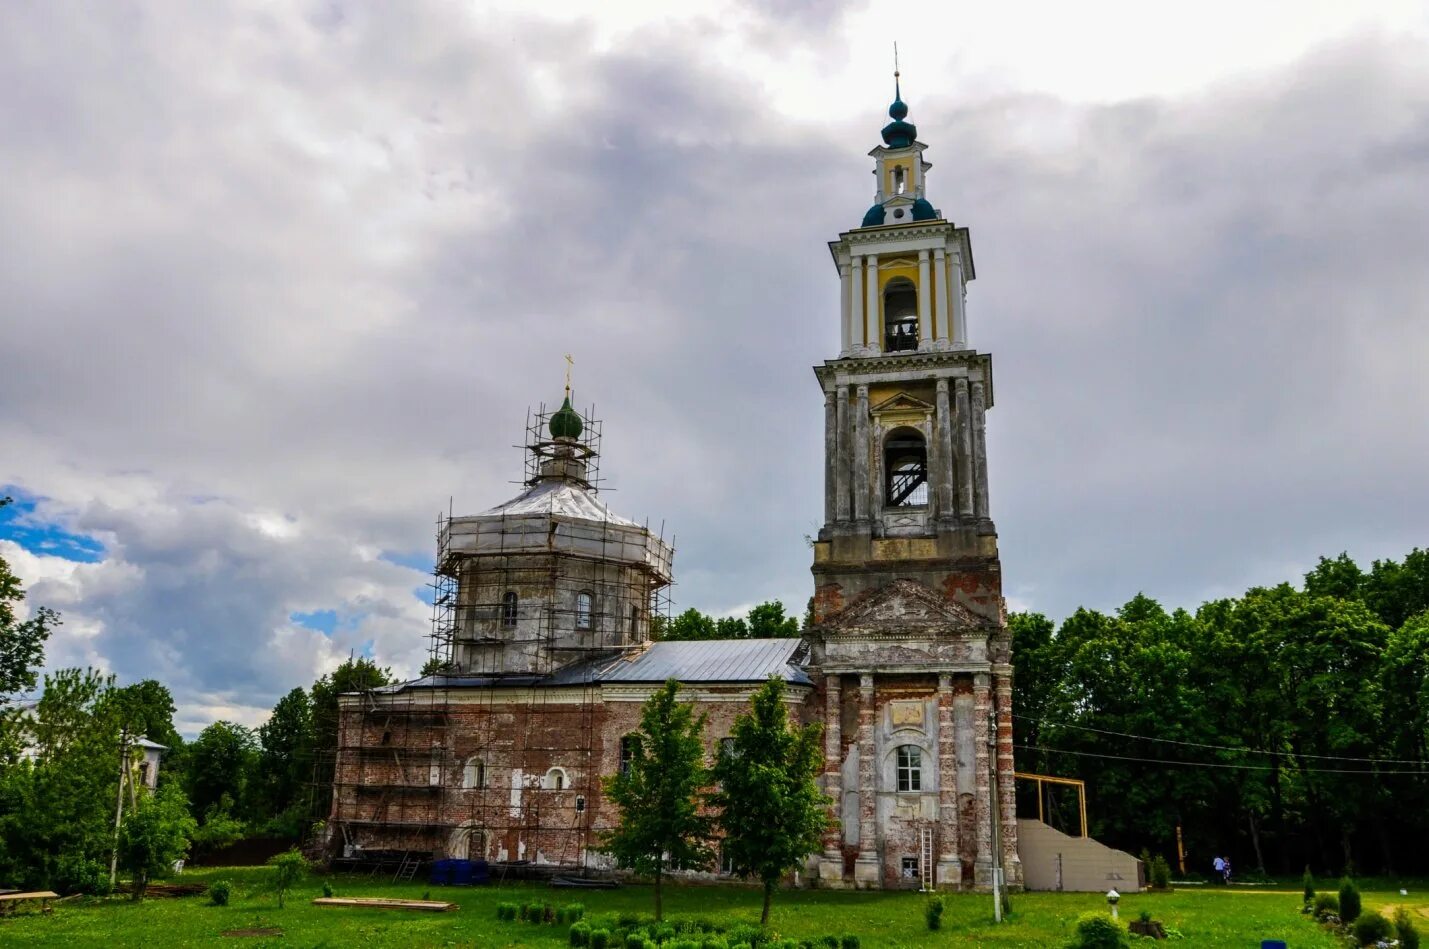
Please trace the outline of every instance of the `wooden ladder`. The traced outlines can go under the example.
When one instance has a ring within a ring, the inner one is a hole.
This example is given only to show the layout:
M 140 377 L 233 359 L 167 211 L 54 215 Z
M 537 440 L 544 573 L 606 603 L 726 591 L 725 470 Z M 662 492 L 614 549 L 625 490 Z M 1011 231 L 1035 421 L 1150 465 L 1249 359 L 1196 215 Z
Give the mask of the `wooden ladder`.
M 413 881 L 421 863 L 420 859 L 409 854 L 404 854 L 401 864 L 393 878 L 393 882 L 404 881 Z
M 920 858 L 919 862 L 920 884 L 920 892 L 932 892 L 935 886 L 934 871 L 934 834 L 932 826 L 922 826 L 920 830 Z

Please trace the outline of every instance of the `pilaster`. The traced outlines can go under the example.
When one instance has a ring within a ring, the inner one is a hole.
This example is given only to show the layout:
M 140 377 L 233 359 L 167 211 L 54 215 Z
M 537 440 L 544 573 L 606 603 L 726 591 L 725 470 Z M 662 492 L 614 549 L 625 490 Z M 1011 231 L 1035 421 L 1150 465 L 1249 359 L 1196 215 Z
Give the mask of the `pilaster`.
M 951 433 L 952 427 L 948 380 L 939 378 L 936 382 L 934 443 L 936 463 L 935 476 L 935 488 L 936 516 L 943 518 L 951 518 L 954 512 L 953 494 L 955 457 L 953 450 Z
M 859 774 L 859 797 L 860 847 L 855 866 L 855 883 L 861 887 L 877 887 L 881 885 L 881 873 L 876 815 L 877 807 L 876 769 L 874 739 L 876 713 L 873 675 L 866 673 L 860 676 L 860 700 L 858 718 Z
M 849 353 L 860 352 L 864 345 L 864 301 L 863 284 L 864 268 L 862 256 L 856 254 L 851 256 L 848 302 L 849 309 L 850 347 Z
M 918 252 L 918 298 L 920 339 L 919 348 L 927 349 L 933 340 L 932 309 L 930 278 L 930 252 L 925 249 Z
M 955 382 L 957 432 L 958 498 L 959 513 L 965 517 L 972 517 L 974 513 L 973 458 L 973 443 L 968 379 L 960 377 Z
M 836 444 L 834 513 L 836 521 L 841 523 L 849 521 L 851 494 L 850 485 L 851 461 L 848 396 L 848 385 L 837 386 L 836 395 Z
M 973 455 L 976 470 L 974 479 L 975 493 L 975 514 L 981 520 L 986 522 L 989 518 L 988 478 L 985 433 L 985 403 L 984 384 L 980 379 L 971 383 Z
M 856 400 L 854 411 L 853 505 L 855 522 L 866 523 L 869 518 L 869 502 L 871 453 L 869 444 L 870 428 L 868 385 L 857 385 L 856 390 Z
M 842 789 L 841 772 L 841 678 L 837 674 L 825 677 L 825 705 L 824 716 L 825 758 L 824 767 L 825 793 L 829 796 L 835 824 L 825 833 L 823 853 L 818 863 L 818 876 L 822 883 L 842 883 L 842 828 L 837 822 L 842 812 L 841 807 Z
M 953 310 L 952 337 L 954 350 L 962 350 L 968 348 L 968 336 L 966 322 L 966 286 L 963 274 L 961 255 L 955 254 L 950 257 L 951 284 L 950 291 Z
M 883 333 L 880 316 L 878 277 L 878 258 L 876 254 L 868 254 L 865 258 L 866 262 L 865 291 L 866 346 L 871 354 L 882 353 Z
M 1017 833 L 1012 699 L 1013 677 L 1011 666 L 996 666 L 993 679 L 997 729 L 996 744 L 1002 852 L 1003 877 L 1009 886 L 1020 886 L 1023 879 L 1017 845 Z
M 837 400 L 833 391 L 826 391 L 824 400 L 825 412 L 825 523 L 832 523 L 835 518 L 835 501 L 837 494 L 836 476 L 838 439 L 837 420 Z
M 849 262 L 842 260 L 839 264 L 841 294 L 840 357 L 848 357 L 852 352 L 854 334 L 852 320 L 852 268 Z
M 992 700 L 989 674 L 977 672 L 974 676 L 974 709 L 973 713 L 975 756 L 975 826 L 976 852 L 974 868 L 974 884 L 979 888 L 990 888 L 992 883 L 992 864 L 991 787 L 989 733 Z
M 943 674 L 938 677 L 938 756 L 939 766 L 939 817 L 937 827 L 937 889 L 958 889 L 961 885 L 961 864 L 958 853 L 957 785 L 952 683 L 950 674 Z
M 946 341 L 951 335 L 950 321 L 949 291 L 947 275 L 948 269 L 945 249 L 939 247 L 934 250 L 933 266 L 935 278 L 937 338 Z

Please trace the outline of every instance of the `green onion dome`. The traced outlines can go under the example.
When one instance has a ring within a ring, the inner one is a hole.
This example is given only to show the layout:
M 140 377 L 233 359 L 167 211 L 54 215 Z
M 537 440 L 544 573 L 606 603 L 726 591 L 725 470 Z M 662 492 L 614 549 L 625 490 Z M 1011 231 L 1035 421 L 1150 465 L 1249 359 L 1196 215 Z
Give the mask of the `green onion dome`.
M 554 438 L 578 439 L 583 432 L 583 423 L 580 417 L 571 406 L 569 394 L 567 395 L 560 409 L 551 416 L 548 423 L 550 434 Z
M 882 129 L 882 138 L 887 146 L 894 148 L 911 146 L 916 139 L 917 130 L 915 125 L 905 121 L 909 109 L 901 99 L 901 93 L 896 80 L 895 85 L 895 99 L 888 109 L 889 116 L 894 120 Z
M 867 212 L 864 217 L 862 222 L 861 227 L 869 227 L 883 225 L 885 217 L 885 210 L 882 204 L 874 204 Z
M 924 198 L 918 198 L 914 203 L 912 209 L 912 219 L 916 221 L 933 220 L 937 218 L 937 213 L 931 203 Z

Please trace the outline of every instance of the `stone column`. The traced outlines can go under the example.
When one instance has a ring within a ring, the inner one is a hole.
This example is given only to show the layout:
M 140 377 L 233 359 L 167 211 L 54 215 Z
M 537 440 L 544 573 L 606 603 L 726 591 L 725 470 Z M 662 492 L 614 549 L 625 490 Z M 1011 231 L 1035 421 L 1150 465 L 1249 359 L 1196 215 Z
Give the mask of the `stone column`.
M 975 469 L 975 511 L 977 518 L 985 520 L 989 518 L 988 479 L 985 434 L 985 397 L 984 384 L 980 379 L 971 383 L 973 454 Z
M 877 887 L 882 883 L 877 828 L 877 764 L 875 760 L 874 733 L 876 715 L 873 674 L 864 673 L 860 677 L 860 694 L 858 739 L 859 751 L 859 851 L 855 866 L 855 884 L 861 887 Z
M 966 378 L 958 378 L 955 382 L 956 386 L 955 395 L 957 434 L 958 508 L 961 516 L 971 518 L 974 512 L 973 459 L 971 413 L 968 382 Z
M 938 842 L 937 887 L 941 889 L 958 889 L 961 885 L 961 863 L 959 857 L 956 758 L 954 727 L 952 679 L 950 674 L 940 674 L 938 680 L 938 745 L 939 815 L 937 825 Z
M 1012 707 L 1013 674 L 1010 664 L 994 665 L 993 679 L 996 714 L 996 747 L 1000 812 L 999 812 L 1004 878 L 1009 885 L 1016 886 L 1022 884 L 1022 872 L 1017 850 L 1017 836 Z
M 825 523 L 829 524 L 835 521 L 835 501 L 837 494 L 837 456 L 838 452 L 837 401 L 834 393 L 831 389 L 825 393 L 825 450 L 826 454 L 825 475 Z
M 840 262 L 839 267 L 841 290 L 840 357 L 847 357 L 852 350 L 853 342 L 852 307 L 852 279 L 851 274 L 852 268 L 849 262 Z
M 869 515 L 870 492 L 869 479 L 870 469 L 869 420 L 868 385 L 858 385 L 856 391 L 856 400 L 854 408 L 854 448 L 852 461 L 853 469 L 853 497 L 854 519 L 859 522 L 867 522 Z
M 953 308 L 952 331 L 953 349 L 958 350 L 968 349 L 965 304 L 965 285 L 962 273 L 962 264 L 960 255 L 954 255 L 950 260 L 951 278 L 950 285 L 951 303 Z
M 990 676 L 986 673 L 975 673 L 974 678 L 974 708 L 973 712 L 975 756 L 975 826 L 976 852 L 973 881 L 978 888 L 989 888 L 992 881 L 991 785 L 989 743 L 989 722 L 992 706 Z
M 946 340 L 950 338 L 950 311 L 946 251 L 942 248 L 935 248 L 933 261 L 937 308 L 936 313 L 937 339 Z
M 835 466 L 835 520 L 842 523 L 849 521 L 851 496 L 850 481 L 851 461 L 848 392 L 847 385 L 839 385 L 836 392 L 836 446 L 837 456 Z
M 865 288 L 865 312 L 867 345 L 871 353 L 876 354 L 882 352 L 883 332 L 879 302 L 878 269 L 878 255 L 870 254 L 865 257 L 866 263 Z
M 841 770 L 841 682 L 839 674 L 826 675 L 824 683 L 825 691 L 824 733 L 825 741 L 825 791 L 831 801 L 831 811 L 836 821 L 840 818 L 842 793 Z M 819 876 L 821 880 L 842 881 L 842 828 L 836 824 L 825 834 L 823 858 L 820 864 Z
M 918 251 L 918 307 L 920 334 L 920 349 L 928 348 L 933 338 L 932 313 L 932 288 L 930 282 L 930 252 L 926 249 Z
M 934 439 L 935 440 L 937 465 L 934 476 L 936 507 L 936 514 L 941 517 L 950 517 L 954 512 L 953 490 L 955 456 L 952 447 L 952 426 L 948 379 L 937 379 L 936 386 Z
M 862 284 L 864 270 L 862 258 L 855 254 L 851 259 L 850 270 L 850 280 L 848 301 L 850 310 L 849 322 L 852 351 L 857 352 L 863 347 L 864 309 L 863 305 L 864 299 Z

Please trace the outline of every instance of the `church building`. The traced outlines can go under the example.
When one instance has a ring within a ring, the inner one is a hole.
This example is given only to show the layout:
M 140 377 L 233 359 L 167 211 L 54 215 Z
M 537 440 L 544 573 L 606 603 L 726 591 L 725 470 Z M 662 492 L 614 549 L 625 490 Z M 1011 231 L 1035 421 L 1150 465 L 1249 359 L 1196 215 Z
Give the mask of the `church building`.
M 1010 640 L 1004 613 L 996 532 L 990 513 L 984 418 L 993 401 L 990 357 L 970 345 L 965 290 L 975 275 L 969 231 L 946 218 L 928 198 L 926 149 L 897 94 L 873 158 L 876 197 L 859 224 L 829 244 L 841 287 L 837 354 L 813 370 L 824 395 L 825 461 L 824 523 L 813 546 L 813 620 L 798 639 L 653 642 L 652 625 L 673 578 L 673 548 L 644 524 L 614 514 L 599 496 L 599 426 L 565 401 L 529 426 L 525 486 L 517 497 L 477 515 L 443 518 L 439 522 L 431 674 L 410 682 L 343 696 L 327 844 L 335 861 L 470 859 L 525 871 L 610 869 L 609 859 L 594 848 L 617 817 L 602 799 L 600 778 L 623 767 L 644 701 L 670 677 L 705 715 L 711 761 L 755 690 L 772 674 L 784 678 L 793 719 L 824 724 L 826 790 L 837 824 L 800 879 L 823 887 L 985 889 L 999 864 L 1009 886 L 1021 885 L 1013 784 Z M 716 879 L 728 868 L 721 862 L 684 872 Z

